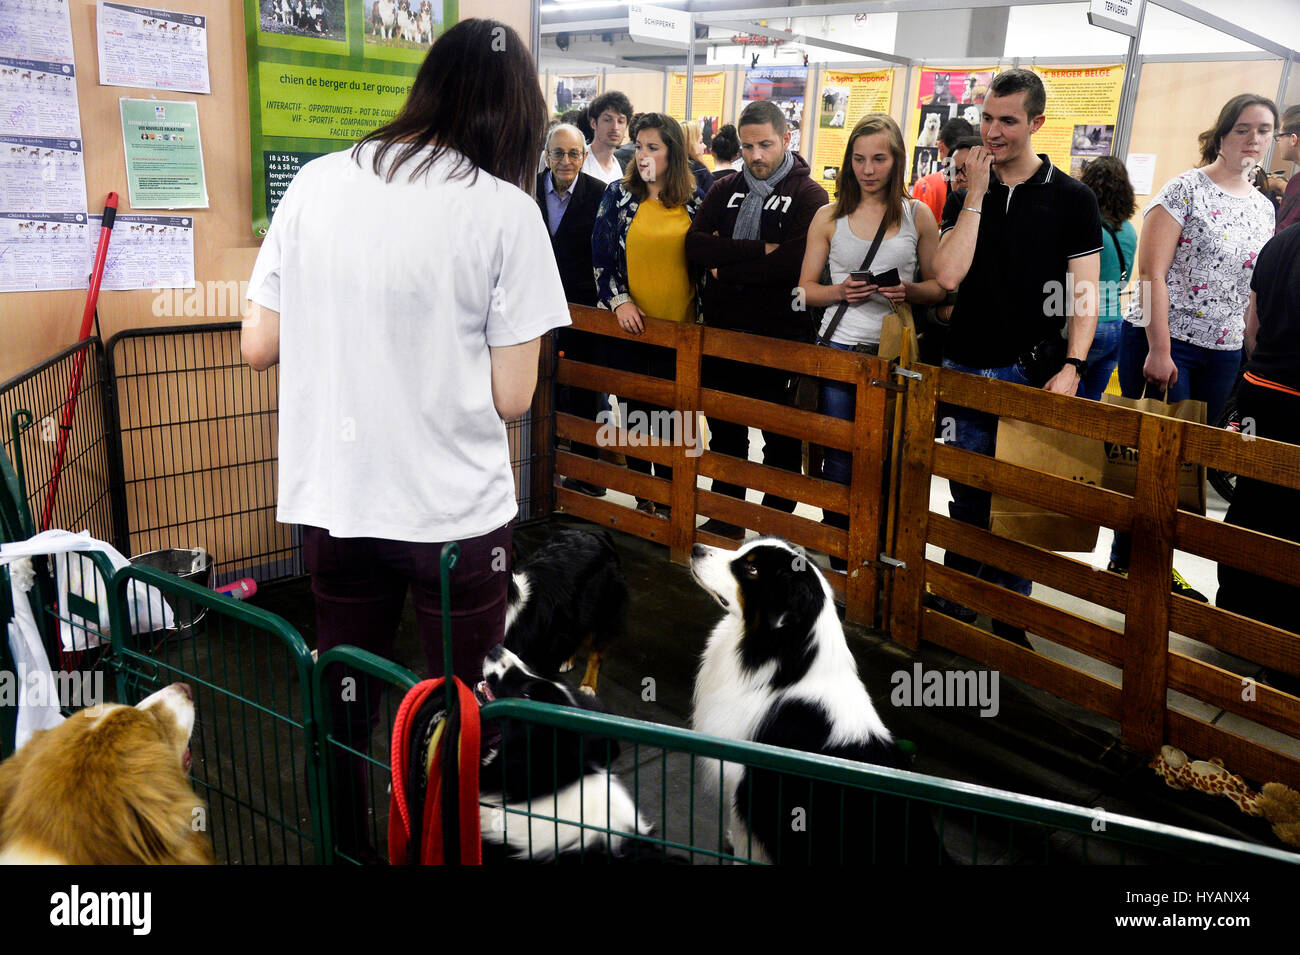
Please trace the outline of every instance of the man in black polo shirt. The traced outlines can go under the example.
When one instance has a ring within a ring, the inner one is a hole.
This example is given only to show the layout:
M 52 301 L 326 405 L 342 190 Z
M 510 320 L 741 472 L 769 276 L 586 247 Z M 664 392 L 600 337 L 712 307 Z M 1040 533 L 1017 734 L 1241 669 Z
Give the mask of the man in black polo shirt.
M 1089 189 L 1054 167 L 1047 156 L 1033 153 L 1031 137 L 1044 123 L 1045 91 L 1040 79 L 1029 70 L 1004 71 L 994 79 L 982 108 L 981 146 L 972 148 L 965 162 L 969 190 L 957 221 L 943 232 L 934 266 L 941 286 L 959 292 L 945 346 L 944 367 L 1009 382 L 1031 384 L 1032 365 L 1027 356 L 1059 341 L 1063 324 L 1069 329 L 1060 369 L 1050 369 L 1036 385 L 1060 394 L 1075 395 L 1096 326 L 1096 297 L 1101 245 L 1101 223 L 1097 200 Z M 993 415 L 947 408 L 941 431 L 947 445 L 991 456 L 995 450 L 997 419 Z M 950 516 L 987 529 L 991 494 L 953 482 Z M 944 564 L 1028 595 L 1032 582 L 949 551 Z M 1029 647 L 1022 631 L 994 622 L 995 633 Z M 942 603 L 940 608 L 971 620 L 974 612 Z

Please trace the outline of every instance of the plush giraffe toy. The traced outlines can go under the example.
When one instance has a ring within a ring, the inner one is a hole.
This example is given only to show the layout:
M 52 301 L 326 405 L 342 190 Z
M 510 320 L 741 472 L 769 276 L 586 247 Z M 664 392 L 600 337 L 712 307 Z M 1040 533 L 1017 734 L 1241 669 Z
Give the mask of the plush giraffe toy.
M 1259 793 L 1252 790 L 1241 777 L 1228 772 L 1221 759 L 1190 761 L 1184 752 L 1166 744 L 1150 765 L 1169 787 L 1179 790 L 1194 789 L 1210 795 L 1225 795 L 1246 814 L 1267 819 L 1273 826 L 1274 835 L 1289 845 L 1300 846 L 1300 794 L 1281 783 L 1267 783 Z

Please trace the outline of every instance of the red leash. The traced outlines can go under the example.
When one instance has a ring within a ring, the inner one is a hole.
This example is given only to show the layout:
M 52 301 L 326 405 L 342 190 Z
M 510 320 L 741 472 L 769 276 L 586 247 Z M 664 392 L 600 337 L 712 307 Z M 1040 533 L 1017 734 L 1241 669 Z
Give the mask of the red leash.
M 445 863 L 442 829 L 443 792 L 441 771 L 442 748 L 451 745 L 457 746 L 460 861 L 462 865 L 481 865 L 481 834 L 479 809 L 480 725 L 478 702 L 467 686 L 457 678 L 453 678 L 458 701 L 460 732 L 459 739 L 451 739 L 444 734 L 439 743 L 439 751 L 426 757 L 431 768 L 427 785 L 422 820 L 412 820 L 406 787 L 409 769 L 410 741 L 407 733 L 414 717 L 443 685 L 443 678 L 421 681 L 406 694 L 394 719 L 391 748 L 392 790 L 389 821 L 389 865 L 409 864 L 408 853 L 414 824 L 422 825 L 419 864 L 440 865 Z
M 49 528 L 65 455 L 67 442 L 76 406 L 80 382 L 83 371 L 86 351 L 82 349 L 77 353 L 60 426 L 59 438 L 50 482 L 42 514 L 40 529 L 45 531 Z M 89 337 L 96 308 L 109 242 L 118 204 L 118 194 L 110 191 L 104 208 L 101 231 L 98 241 L 78 342 L 83 341 Z

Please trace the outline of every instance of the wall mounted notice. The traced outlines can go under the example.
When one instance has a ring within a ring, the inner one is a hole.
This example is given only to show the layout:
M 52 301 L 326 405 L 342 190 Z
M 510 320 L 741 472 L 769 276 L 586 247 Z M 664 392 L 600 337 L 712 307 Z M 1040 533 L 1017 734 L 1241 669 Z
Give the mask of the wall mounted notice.
M 296 170 L 313 158 L 349 147 L 369 132 L 391 120 L 404 103 L 417 71 L 435 40 L 458 19 L 458 0 L 301 0 L 273 3 L 266 0 L 243 0 L 247 49 L 252 175 L 252 229 L 263 236 L 276 206 Z
M 1129 153 L 1126 160 L 1126 167 L 1135 195 L 1148 195 L 1152 193 L 1157 154 L 1137 153 Z
M 0 134 L 58 138 L 81 139 L 81 134 L 74 68 L 71 64 L 0 56 Z
M 62 0 L 0 0 L 0 56 L 65 64 L 73 64 L 74 56 L 68 4 Z
M 120 103 L 130 206 L 135 209 L 160 208 L 207 208 L 209 203 L 204 174 L 197 105 L 194 101 L 165 101 L 122 98 Z
M 87 288 L 89 271 L 84 253 L 89 241 L 86 213 L 34 213 L 0 212 L 0 292 Z
M 177 288 L 195 288 L 194 265 L 193 218 L 185 216 L 117 215 L 115 219 L 106 259 L 101 288 L 115 290 Z M 87 239 L 84 271 L 88 274 L 93 266 L 96 243 Z M 90 233 L 97 240 L 101 229 L 102 215 L 89 215 Z
M 889 113 L 893 89 L 893 70 L 888 68 L 874 71 L 843 71 L 823 70 L 816 120 L 818 127 L 811 174 L 826 190 L 832 201 L 836 199 L 836 185 L 849 135 L 858 121 L 870 113 Z
M 36 137 L 0 136 L 0 210 L 16 212 L 77 212 L 86 210 L 86 200 L 82 148 L 79 140 L 53 139 Z
M 206 93 L 210 92 L 208 62 L 206 16 L 100 1 L 97 15 L 99 70 L 99 84 Z

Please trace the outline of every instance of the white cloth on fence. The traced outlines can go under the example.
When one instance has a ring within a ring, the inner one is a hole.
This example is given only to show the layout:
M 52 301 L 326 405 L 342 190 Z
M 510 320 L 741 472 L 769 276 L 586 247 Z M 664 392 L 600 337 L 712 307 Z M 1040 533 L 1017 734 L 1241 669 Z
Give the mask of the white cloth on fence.
M 99 645 L 110 633 L 109 597 L 106 583 L 89 560 L 69 558 L 75 552 L 99 552 L 105 554 L 115 571 L 128 566 L 130 562 L 110 544 L 91 537 L 88 531 L 77 533 L 61 530 L 47 530 L 25 541 L 0 545 L 0 563 L 6 563 L 13 558 L 45 555 L 54 556 L 59 598 L 61 644 L 65 651 L 80 651 Z M 132 581 L 127 590 L 127 604 L 132 631 L 137 633 L 173 628 L 175 624 L 173 612 L 158 590 L 139 581 Z M 98 605 L 98 620 L 84 618 L 68 611 L 69 592 Z
M 41 555 L 54 556 L 59 596 L 60 638 L 64 651 L 83 650 L 98 645 L 110 634 L 109 589 L 96 568 L 84 573 L 88 560 L 69 558 L 75 552 L 104 552 L 115 572 L 129 565 L 129 561 L 111 545 L 91 537 L 87 530 L 77 534 L 62 530 L 47 530 L 23 542 L 0 544 L 0 564 L 9 565 L 15 618 L 8 625 L 8 639 L 19 679 L 19 710 L 15 745 L 20 748 L 36 731 L 57 725 L 62 719 L 54 678 L 27 595 L 36 581 L 30 558 Z M 132 580 L 127 589 L 128 612 L 133 633 L 175 627 L 174 615 L 158 589 Z M 98 620 L 85 619 L 68 611 L 68 596 L 71 591 L 98 606 Z
M 16 748 L 21 748 L 35 732 L 57 726 L 62 720 L 54 680 L 27 594 L 34 584 L 35 575 L 29 558 L 7 558 L 0 562 L 10 564 L 10 583 L 14 615 L 8 625 L 8 640 L 15 667 L 15 688 L 19 702 L 15 739 Z

